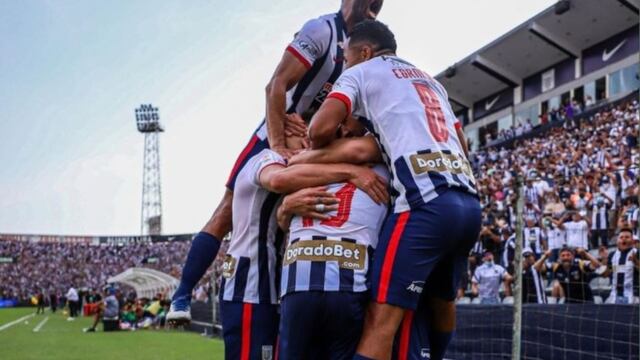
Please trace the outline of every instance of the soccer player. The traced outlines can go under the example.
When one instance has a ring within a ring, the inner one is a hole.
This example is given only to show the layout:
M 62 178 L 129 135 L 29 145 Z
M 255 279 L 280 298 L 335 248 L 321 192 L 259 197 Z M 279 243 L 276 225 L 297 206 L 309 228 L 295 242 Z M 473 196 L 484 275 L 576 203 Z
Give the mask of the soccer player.
M 343 70 L 343 47 L 348 31 L 357 23 L 368 18 L 375 18 L 382 7 L 383 0 L 343 0 L 339 12 L 322 16 L 308 21 L 296 35 L 285 51 L 266 89 L 266 119 L 261 123 L 236 161 L 226 185 L 227 189 L 211 218 L 194 238 L 183 269 L 180 284 L 173 296 L 167 320 L 173 323 L 190 322 L 190 302 L 193 289 L 216 257 L 222 239 L 231 229 L 232 219 L 232 201 L 236 180 L 240 171 L 253 156 L 265 149 L 270 148 L 287 158 L 294 152 L 285 146 L 284 129 L 287 114 L 308 114 L 318 108 Z M 298 131 L 305 131 L 303 125 L 297 127 Z
M 475 180 L 463 149 L 464 138 L 448 102 L 444 88 L 427 74 L 395 54 L 396 44 L 394 36 L 385 25 L 375 21 L 364 21 L 353 29 L 345 54 L 348 68 L 334 85 L 332 91 L 312 120 L 309 132 L 313 149 L 323 147 L 335 140 L 337 129 L 349 114 L 359 118 L 378 141 L 392 176 L 393 213 L 385 221 L 374 260 L 372 278 L 373 301 L 369 307 L 362 336 L 355 359 L 388 359 L 391 354 L 393 339 L 407 309 L 412 311 L 416 309 L 421 293 L 428 297 L 430 359 L 442 359 L 455 326 L 455 289 L 466 263 L 468 253 L 478 236 L 481 219 L 481 211 L 475 188 Z
M 386 200 L 384 194 L 386 183 L 378 181 L 378 176 L 370 169 L 349 164 L 333 165 L 298 165 L 287 167 L 284 157 L 269 149 L 264 149 L 248 161 L 238 174 L 233 202 L 233 231 L 223 269 L 221 289 L 221 305 L 223 336 L 225 344 L 225 358 L 247 360 L 273 355 L 278 329 L 278 303 L 276 261 L 278 234 L 275 209 L 281 194 L 337 182 L 348 181 L 361 188 L 377 202 L 383 204 Z M 311 195 L 316 211 L 313 215 L 322 219 L 329 219 L 323 212 L 338 210 L 337 199 L 332 193 L 316 189 Z M 288 149 L 300 149 L 303 142 L 300 138 L 286 137 Z
M 283 360 L 292 359 L 350 359 L 355 353 L 362 330 L 366 308 L 370 298 L 370 285 L 369 276 L 371 257 L 377 245 L 379 231 L 387 212 L 386 203 L 377 204 L 364 192 L 348 182 L 329 184 L 327 191 L 341 200 L 338 210 L 327 213 L 330 218 L 319 220 L 304 216 L 305 193 L 298 192 L 287 196 L 278 211 L 278 218 L 282 228 L 290 228 L 289 240 L 284 254 L 281 287 L 281 321 L 279 335 L 278 358 Z M 352 140 L 336 151 L 345 151 L 344 156 L 363 157 L 361 162 L 381 162 L 380 153 L 375 140 L 370 136 Z M 320 161 L 328 161 L 327 157 L 336 155 L 313 151 L 302 155 L 306 158 L 321 157 Z M 388 172 L 383 165 L 375 165 L 374 170 L 388 182 Z

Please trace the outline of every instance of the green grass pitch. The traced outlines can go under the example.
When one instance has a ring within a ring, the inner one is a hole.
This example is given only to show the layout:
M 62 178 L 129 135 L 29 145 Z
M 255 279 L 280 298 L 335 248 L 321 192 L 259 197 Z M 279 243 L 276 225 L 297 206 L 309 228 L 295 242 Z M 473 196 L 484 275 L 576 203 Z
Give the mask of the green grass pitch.
M 97 333 L 84 333 L 82 329 L 91 326 L 93 318 L 83 317 L 69 323 L 59 310 L 55 315 L 48 311 L 43 315 L 35 315 L 7 327 L 7 325 L 21 318 L 35 313 L 35 308 L 17 308 L 15 309 L 0 309 L 0 358 L 5 360 L 14 359 L 24 360 L 29 359 L 94 359 L 203 359 L 212 360 L 223 359 L 224 350 L 222 341 L 201 336 L 195 333 L 182 331 L 148 330 L 128 331 L 104 333 L 100 327 Z M 47 321 L 37 330 L 38 326 L 48 317 Z

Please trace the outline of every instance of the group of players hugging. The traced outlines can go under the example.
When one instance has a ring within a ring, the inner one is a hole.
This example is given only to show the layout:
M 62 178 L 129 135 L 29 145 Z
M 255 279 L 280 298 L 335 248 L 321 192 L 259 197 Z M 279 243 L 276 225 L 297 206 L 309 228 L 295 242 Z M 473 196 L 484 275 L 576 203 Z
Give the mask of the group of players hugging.
M 190 321 L 191 291 L 214 260 L 223 237 L 233 229 L 224 264 L 220 293 L 225 359 L 426 359 L 442 359 L 455 329 L 455 289 L 466 266 L 467 256 L 480 231 L 481 212 L 462 130 L 451 109 L 445 89 L 430 76 L 396 54 L 396 38 L 386 25 L 375 20 L 384 0 L 343 0 L 340 11 L 307 21 L 287 47 L 267 87 L 267 115 L 238 158 L 231 173 L 224 198 L 202 231 L 194 239 L 167 320 L 176 323 Z

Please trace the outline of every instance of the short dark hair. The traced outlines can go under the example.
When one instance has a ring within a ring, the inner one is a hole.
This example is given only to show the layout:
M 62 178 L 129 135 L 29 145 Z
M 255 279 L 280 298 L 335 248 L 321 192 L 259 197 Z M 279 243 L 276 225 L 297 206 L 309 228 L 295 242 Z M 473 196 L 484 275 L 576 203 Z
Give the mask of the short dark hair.
M 622 232 L 627 232 L 631 234 L 632 236 L 633 234 L 633 232 L 631 228 L 627 227 L 624 227 L 620 229 L 618 233 L 619 234 L 624 233 Z
M 388 50 L 396 53 L 397 45 L 394 35 L 389 28 L 385 24 L 375 20 L 365 20 L 355 25 L 351 32 L 349 41 L 352 43 L 365 42 L 369 42 L 376 46 L 376 51 L 384 50 Z
M 559 253 L 565 252 L 569 252 L 573 255 L 575 255 L 574 250 L 572 248 L 565 246 L 564 246 L 560 249 Z

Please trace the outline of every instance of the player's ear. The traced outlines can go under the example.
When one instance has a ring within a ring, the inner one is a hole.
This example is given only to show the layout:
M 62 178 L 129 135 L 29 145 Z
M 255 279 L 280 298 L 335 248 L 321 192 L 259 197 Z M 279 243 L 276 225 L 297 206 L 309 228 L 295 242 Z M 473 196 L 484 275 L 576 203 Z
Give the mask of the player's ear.
M 374 53 L 373 49 L 371 45 L 364 45 L 361 50 L 361 52 L 362 56 L 365 61 L 370 59 L 372 58 Z

